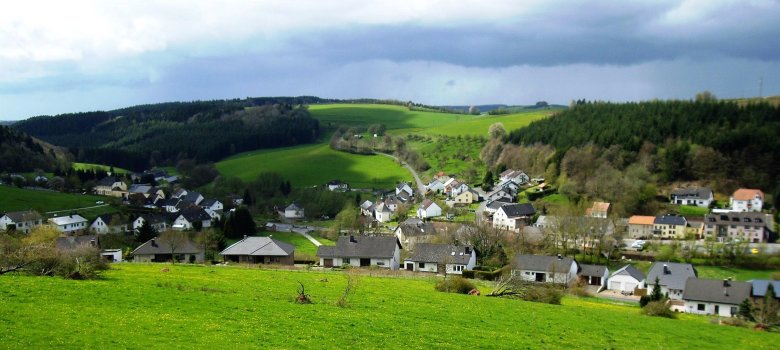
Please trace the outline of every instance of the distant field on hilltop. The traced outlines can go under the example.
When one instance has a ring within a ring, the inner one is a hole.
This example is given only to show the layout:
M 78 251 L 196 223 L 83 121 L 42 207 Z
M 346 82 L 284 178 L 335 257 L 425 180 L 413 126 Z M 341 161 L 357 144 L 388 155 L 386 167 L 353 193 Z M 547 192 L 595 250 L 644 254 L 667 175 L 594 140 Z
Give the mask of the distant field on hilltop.
M 682 315 L 676 320 L 641 315 L 638 307 L 589 298 L 565 297 L 561 306 L 506 299 L 445 293 L 434 291 L 436 277 L 420 274 L 418 278 L 384 277 L 361 275 L 345 309 L 336 305 L 346 286 L 345 273 L 339 272 L 289 271 L 239 267 L 125 263 L 113 265 L 102 280 L 79 281 L 50 277 L 0 275 L 0 317 L 4 330 L 0 335 L 0 348 L 19 349 L 35 348 L 80 349 L 111 348 L 166 349 L 183 347 L 192 348 L 353 349 L 390 348 L 427 349 L 431 348 L 524 349 L 552 348 L 557 349 L 634 349 L 653 348 L 676 349 L 775 349 L 780 334 L 715 324 L 706 316 Z M 314 302 L 310 305 L 300 305 L 293 302 L 300 281 Z M 492 288 L 483 283 L 479 288 L 486 294 Z
M 77 170 L 100 170 L 108 172 L 111 168 L 111 166 L 101 164 L 83 163 L 73 162 L 73 168 Z M 116 173 L 131 173 L 127 170 L 122 168 L 116 167 L 112 167 Z
M 49 211 L 56 211 L 74 209 L 78 208 L 96 206 L 96 202 L 101 201 L 108 203 L 111 198 L 109 197 L 89 195 L 73 194 L 44 190 L 39 190 L 23 189 L 10 186 L 0 185 L 0 213 L 33 209 L 38 211 L 42 214 Z M 105 212 L 112 212 L 116 210 L 108 206 L 84 211 L 85 217 L 96 216 Z
M 275 172 L 291 182 L 294 187 L 302 187 L 318 185 L 322 185 L 331 180 L 339 179 L 348 183 L 355 188 L 393 188 L 397 182 L 411 180 L 411 176 L 406 170 L 389 158 L 378 155 L 358 155 L 332 150 L 327 143 L 299 146 L 268 150 L 261 150 L 243 153 L 226 159 L 216 163 L 216 167 L 222 175 L 238 177 L 245 181 L 253 181 L 259 174 L 267 172 Z

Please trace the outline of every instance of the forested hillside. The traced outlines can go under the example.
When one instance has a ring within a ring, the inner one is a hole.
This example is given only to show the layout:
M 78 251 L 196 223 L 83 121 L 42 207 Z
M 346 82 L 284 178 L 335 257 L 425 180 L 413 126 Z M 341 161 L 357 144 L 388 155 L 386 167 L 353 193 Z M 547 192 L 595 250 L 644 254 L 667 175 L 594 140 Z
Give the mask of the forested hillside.
M 319 122 L 311 117 L 306 107 L 283 102 L 308 102 L 306 98 L 262 98 L 258 99 L 181 102 L 137 106 L 118 110 L 34 117 L 14 124 L 14 128 L 22 130 L 53 144 L 69 148 L 79 162 L 107 164 L 136 170 L 150 166 L 170 164 L 185 158 L 201 161 L 215 161 L 230 155 L 247 150 L 295 145 L 314 141 L 319 135 Z
M 47 172 L 50 172 L 67 167 L 65 161 L 58 159 L 53 149 L 44 147 L 38 142 L 28 135 L 24 133 L 6 126 L 0 126 L 0 173 L 5 172 L 28 172 L 40 169 Z

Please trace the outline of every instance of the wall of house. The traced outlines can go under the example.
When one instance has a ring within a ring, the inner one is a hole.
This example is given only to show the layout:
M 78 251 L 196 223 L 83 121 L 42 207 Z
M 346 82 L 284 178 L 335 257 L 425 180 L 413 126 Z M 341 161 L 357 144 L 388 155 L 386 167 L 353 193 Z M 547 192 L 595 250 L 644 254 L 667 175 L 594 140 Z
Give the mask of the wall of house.
M 747 242 L 760 243 L 765 243 L 767 240 L 767 235 L 765 230 L 765 226 L 759 225 L 745 225 L 743 222 L 735 225 L 731 224 L 725 224 L 719 225 L 717 224 L 705 223 L 704 233 L 706 237 L 714 237 L 721 241 L 732 240 L 738 238 Z M 726 237 L 718 237 L 718 233 L 721 227 L 725 227 Z
M 418 262 L 414 262 L 415 266 L 414 265 L 415 270 L 414 271 L 424 272 L 428 272 L 437 273 L 438 271 L 438 266 L 436 263 L 430 262 L 422 263 Z M 423 265 L 421 268 L 421 264 Z
M 642 281 L 638 281 L 634 278 L 628 275 L 616 275 L 611 277 L 610 276 L 607 286 L 608 289 L 620 292 L 621 291 L 628 291 L 633 292 L 636 287 L 642 288 L 643 284 Z
M 731 199 L 731 204 L 732 210 L 742 212 L 751 212 L 749 211 L 757 212 L 761 211 L 763 205 L 763 201 L 759 198 L 755 198 L 749 201 L 735 200 Z
M 647 238 L 652 236 L 652 231 L 653 225 L 629 224 L 629 229 L 628 233 L 631 238 L 640 238 L 642 237 Z
M 85 222 L 78 222 L 76 223 L 69 224 L 63 225 L 55 225 L 55 228 L 59 231 L 63 233 L 75 232 L 76 231 L 82 230 L 87 228 L 87 223 Z
M 447 274 L 451 274 L 462 275 L 462 270 L 467 270 L 466 265 L 460 264 L 446 264 L 446 272 Z
M 285 218 L 292 219 L 299 219 L 304 217 L 304 211 L 287 210 L 284 211 Z
M 684 312 L 695 314 L 706 315 L 716 315 L 715 310 L 715 306 L 717 305 L 719 309 L 717 315 L 723 317 L 733 317 L 737 314 L 738 310 L 738 305 L 718 303 L 696 301 L 692 301 L 686 300 L 684 303 Z M 700 305 L 704 307 L 704 310 L 699 310 Z

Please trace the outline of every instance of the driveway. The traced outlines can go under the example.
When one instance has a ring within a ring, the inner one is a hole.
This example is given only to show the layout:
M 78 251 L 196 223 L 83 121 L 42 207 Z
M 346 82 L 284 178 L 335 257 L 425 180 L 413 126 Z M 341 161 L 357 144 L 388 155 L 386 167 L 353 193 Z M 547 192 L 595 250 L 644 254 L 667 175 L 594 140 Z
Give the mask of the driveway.
M 409 165 L 405 162 L 401 162 L 404 167 L 412 174 L 414 179 L 417 184 L 418 191 L 421 197 L 424 198 L 426 190 L 426 186 L 421 180 L 417 172 Z M 385 156 L 393 159 L 397 161 L 400 161 L 397 157 L 389 154 L 378 152 L 374 153 Z

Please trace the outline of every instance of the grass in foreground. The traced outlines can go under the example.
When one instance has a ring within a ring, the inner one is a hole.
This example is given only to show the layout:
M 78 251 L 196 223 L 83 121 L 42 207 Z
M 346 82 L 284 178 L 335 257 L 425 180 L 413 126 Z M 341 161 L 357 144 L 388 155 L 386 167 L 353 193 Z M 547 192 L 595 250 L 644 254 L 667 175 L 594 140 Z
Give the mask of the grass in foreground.
M 245 181 L 252 181 L 260 174 L 266 172 L 276 172 L 286 179 L 290 180 L 293 186 L 302 187 L 322 185 L 331 180 L 338 179 L 346 182 L 354 188 L 393 188 L 397 182 L 411 180 L 411 176 L 407 170 L 395 163 L 392 159 L 377 155 L 358 155 L 332 150 L 327 143 L 308 145 L 268 150 L 253 151 L 237 155 L 216 163 L 217 169 L 225 175 L 238 177 Z
M 0 322 L 5 330 L 0 333 L 0 348 L 138 348 L 163 349 L 183 347 L 196 348 L 279 348 L 286 349 L 361 348 L 463 348 L 464 343 L 473 348 L 624 348 L 683 348 L 772 349 L 780 339 L 780 335 L 710 324 L 707 317 L 686 316 L 673 320 L 639 315 L 639 308 L 569 297 L 559 306 L 511 300 L 440 293 L 433 290 L 434 280 L 361 276 L 347 309 L 335 305 L 345 286 L 345 274 L 335 272 L 279 271 L 237 267 L 128 264 L 116 264 L 103 281 L 76 281 L 42 277 L 0 276 Z M 293 302 L 300 280 L 316 304 L 298 305 Z M 163 267 L 169 268 L 171 272 L 160 272 Z

